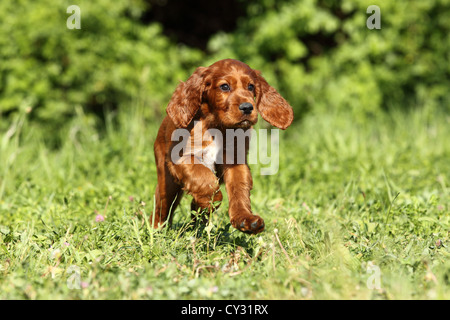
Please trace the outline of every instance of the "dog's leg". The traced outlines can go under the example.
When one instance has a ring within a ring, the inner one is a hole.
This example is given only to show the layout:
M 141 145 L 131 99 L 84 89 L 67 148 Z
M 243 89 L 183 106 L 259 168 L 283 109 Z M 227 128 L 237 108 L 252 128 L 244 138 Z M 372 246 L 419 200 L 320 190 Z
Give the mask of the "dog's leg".
M 181 185 L 176 182 L 170 171 L 166 162 L 166 153 L 165 128 L 164 122 L 158 133 L 158 135 L 154 145 L 154 151 L 157 170 L 157 177 L 158 181 L 155 193 L 155 202 L 154 215 L 149 218 L 154 227 L 158 227 L 162 225 L 167 221 L 169 225 L 172 223 L 174 212 L 182 197 L 183 193 Z
M 205 223 L 211 212 L 212 212 L 218 208 L 222 199 L 222 195 L 219 184 L 219 180 L 209 168 L 201 164 L 191 163 L 193 164 L 179 164 L 174 166 L 175 174 L 179 180 L 183 182 L 183 190 L 194 197 L 191 204 L 191 210 L 198 212 L 202 212 L 206 214 L 203 220 Z M 193 214 L 192 217 L 195 221 L 195 217 Z
M 245 233 L 255 234 L 264 230 L 264 220 L 260 217 L 251 213 L 250 191 L 252 188 L 252 179 L 249 167 L 245 164 L 236 164 L 234 165 L 230 165 L 224 166 L 224 179 L 229 201 L 229 215 L 232 226 Z
M 158 227 L 162 225 L 169 218 L 168 224 L 171 225 L 173 220 L 174 212 L 178 205 L 182 197 L 183 193 L 181 186 L 175 182 L 173 177 L 171 175 L 166 165 L 162 173 L 160 173 L 158 169 L 158 183 L 156 187 L 155 197 L 155 201 L 154 216 L 151 217 L 150 220 L 154 227 Z

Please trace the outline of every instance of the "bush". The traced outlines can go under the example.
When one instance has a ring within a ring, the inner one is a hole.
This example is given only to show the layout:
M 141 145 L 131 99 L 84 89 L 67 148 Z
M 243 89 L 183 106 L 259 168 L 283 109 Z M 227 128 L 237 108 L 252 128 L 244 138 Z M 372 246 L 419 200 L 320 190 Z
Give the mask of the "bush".
M 68 0 L 57 4 L 50 0 L 24 1 L 5 0 L 0 3 L 0 113 L 0 117 L 20 109 L 32 110 L 32 118 L 57 125 L 73 115 L 76 107 L 98 113 L 107 108 L 126 108 L 138 104 L 148 108 L 150 118 L 162 112 L 178 81 L 186 79 L 197 65 L 205 66 L 221 58 L 237 58 L 262 71 L 264 75 L 292 104 L 298 116 L 310 110 L 317 112 L 342 111 L 350 110 L 357 120 L 364 121 L 382 111 L 400 107 L 407 109 L 419 105 L 431 105 L 450 110 L 450 67 L 449 61 L 450 0 L 419 1 L 411 0 L 406 2 L 378 1 L 381 12 L 381 30 L 369 30 L 366 26 L 368 1 L 356 0 L 333 1 L 329 0 L 237 1 L 248 12 L 238 20 L 238 27 L 230 33 L 219 32 L 210 39 L 206 52 L 170 41 L 163 33 L 164 29 L 159 24 L 146 22 L 152 0 L 121 0 L 77 1 L 81 11 L 81 30 L 71 30 L 66 27 Z M 171 10 L 168 4 L 164 10 Z
M 368 6 L 375 3 L 361 0 L 330 1 L 324 0 L 294 1 L 278 1 L 266 0 L 248 6 L 248 19 L 242 19 L 238 29 L 233 33 L 215 35 L 209 44 L 213 59 L 232 56 L 245 61 L 253 67 L 261 69 L 270 82 L 274 83 L 293 105 L 298 114 L 313 109 L 320 112 L 350 109 L 361 120 L 382 110 L 389 110 L 394 107 L 410 108 L 417 105 L 432 104 L 450 110 L 450 67 L 448 55 L 450 51 L 450 39 L 447 34 L 450 29 L 450 0 L 426 1 L 412 0 L 407 2 L 391 1 L 377 1 L 381 11 L 381 30 L 366 28 L 366 21 L 371 14 L 366 13 Z
M 25 1 L 6 0 L 0 3 L 0 58 L 1 62 L 0 67 L 0 114 L 9 114 L 21 108 L 29 111 L 33 109 L 31 115 L 42 122 L 59 124 L 75 113 L 75 107 L 80 106 L 89 111 L 101 112 L 105 109 L 137 103 L 148 107 L 150 114 L 163 110 L 174 88 L 201 59 L 202 53 L 197 50 L 172 44 L 161 32 L 161 27 L 156 24 L 145 25 L 139 20 L 146 7 L 144 2 L 120 0 L 116 1 L 100 0 L 95 2 L 83 0 L 76 2 L 81 10 L 81 29 L 67 29 L 66 20 L 72 15 L 66 12 L 67 8 L 74 3 L 67 1 L 57 2 L 49 0 Z

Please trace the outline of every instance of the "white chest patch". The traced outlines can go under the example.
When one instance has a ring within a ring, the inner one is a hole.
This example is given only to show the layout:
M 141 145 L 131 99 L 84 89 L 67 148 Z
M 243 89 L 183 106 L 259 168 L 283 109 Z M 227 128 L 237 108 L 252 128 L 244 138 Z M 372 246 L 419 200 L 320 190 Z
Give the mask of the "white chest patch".
M 201 164 L 210 169 L 214 174 L 215 170 L 215 165 L 219 157 L 223 151 L 223 146 L 215 140 L 211 133 L 207 130 L 202 136 L 201 125 L 199 131 L 195 128 L 193 134 L 189 135 L 188 139 L 182 141 L 180 146 L 182 151 L 182 156 L 176 160 L 172 159 L 177 165 L 182 163 L 186 164 Z M 175 154 L 178 155 L 178 148 Z
M 217 158 L 219 154 L 220 151 L 221 153 L 221 147 L 217 146 L 217 144 L 213 140 L 208 146 L 202 149 L 202 157 L 201 164 L 205 165 L 207 167 L 212 171 L 214 172 L 215 170 L 215 163 L 217 162 Z

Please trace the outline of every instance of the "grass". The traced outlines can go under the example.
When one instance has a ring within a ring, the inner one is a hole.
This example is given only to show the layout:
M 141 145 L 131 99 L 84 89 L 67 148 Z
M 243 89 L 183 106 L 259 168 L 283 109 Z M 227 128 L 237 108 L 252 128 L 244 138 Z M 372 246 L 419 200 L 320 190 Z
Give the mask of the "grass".
M 149 227 L 148 218 L 152 211 L 156 174 L 152 146 L 158 125 L 146 118 L 143 110 L 131 109 L 123 114 L 110 114 L 103 129 L 89 116 L 78 110 L 78 116 L 51 135 L 42 127 L 30 122 L 26 113 L 18 115 L 0 135 L 0 299 L 450 299 L 449 229 L 450 191 L 449 183 L 450 161 L 450 116 L 423 107 L 408 113 L 394 111 L 363 122 L 338 112 L 325 115 L 310 114 L 281 134 L 279 169 L 277 175 L 259 176 L 259 165 L 252 165 L 254 184 L 252 195 L 252 209 L 266 220 L 266 230 L 258 236 L 245 235 L 229 226 L 226 198 L 209 226 L 188 227 L 190 197 L 185 197 L 176 213 L 173 228 L 156 231 Z

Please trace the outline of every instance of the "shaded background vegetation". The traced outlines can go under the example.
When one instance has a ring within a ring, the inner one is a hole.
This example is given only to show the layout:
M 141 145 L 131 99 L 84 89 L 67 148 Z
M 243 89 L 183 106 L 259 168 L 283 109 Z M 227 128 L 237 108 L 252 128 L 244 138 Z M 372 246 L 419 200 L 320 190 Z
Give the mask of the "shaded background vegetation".
M 105 111 L 143 106 L 149 111 L 145 116 L 150 121 L 159 121 L 178 81 L 186 79 L 196 66 L 207 65 L 221 58 L 236 58 L 263 72 L 265 76 L 292 104 L 299 120 L 304 112 L 349 111 L 356 121 L 363 122 L 379 113 L 398 108 L 407 109 L 428 105 L 449 110 L 450 94 L 450 0 L 418 1 L 342 1 L 320 0 L 248 1 L 236 0 L 224 2 L 167 0 L 122 0 L 76 1 L 81 10 L 81 30 L 68 30 L 66 9 L 73 1 L 38 0 L 33 2 L 7 0 L 0 2 L 0 127 L 6 128 L 10 119 L 20 110 L 28 112 L 33 121 L 45 124 L 50 135 L 73 116 L 77 107 L 101 119 Z M 366 8 L 373 3 L 381 7 L 381 30 L 368 30 Z

